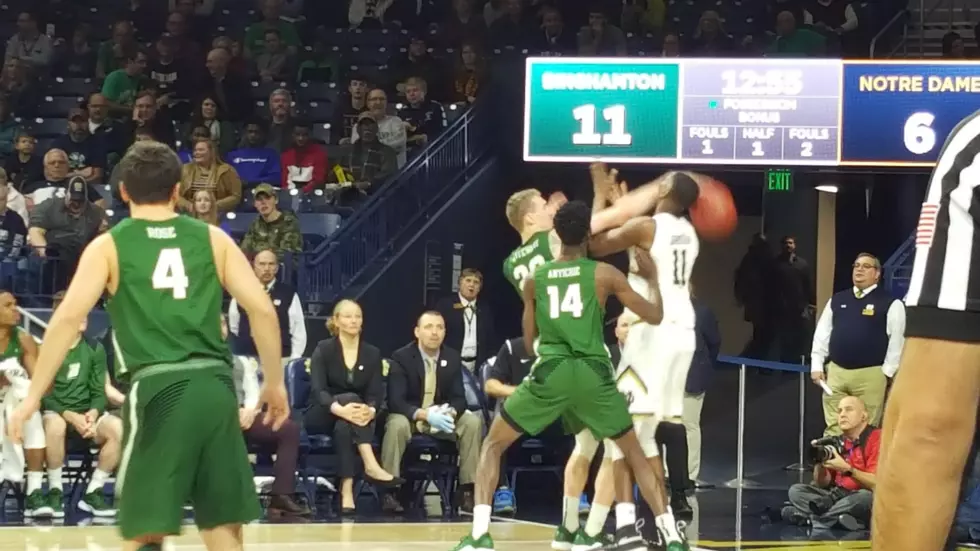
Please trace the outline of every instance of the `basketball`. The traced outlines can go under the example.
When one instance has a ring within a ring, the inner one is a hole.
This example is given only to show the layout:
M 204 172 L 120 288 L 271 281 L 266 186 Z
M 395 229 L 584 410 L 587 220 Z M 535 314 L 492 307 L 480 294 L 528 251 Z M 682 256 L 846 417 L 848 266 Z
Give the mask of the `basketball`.
M 698 199 L 689 211 L 692 223 L 700 236 L 707 241 L 721 241 L 727 239 L 735 230 L 737 223 L 737 214 L 734 199 L 728 187 L 723 183 L 709 176 L 697 175 L 695 179 L 700 189 Z

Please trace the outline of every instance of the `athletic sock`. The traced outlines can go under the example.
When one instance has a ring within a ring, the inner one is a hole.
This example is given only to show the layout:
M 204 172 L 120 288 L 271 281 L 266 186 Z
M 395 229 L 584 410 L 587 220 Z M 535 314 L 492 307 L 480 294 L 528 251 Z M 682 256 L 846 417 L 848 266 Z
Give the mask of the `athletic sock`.
M 617 530 L 626 526 L 636 525 L 636 508 L 634 503 L 617 503 L 615 506 L 616 526 Z
M 672 513 L 668 512 L 654 518 L 657 526 L 664 538 L 666 543 L 681 541 L 681 536 L 677 529 L 677 525 Z
M 48 476 L 48 481 L 49 491 L 52 489 L 58 489 L 63 491 L 63 481 L 62 474 L 63 468 L 59 467 L 54 469 L 49 468 L 47 472 Z
M 610 510 L 609 506 L 593 503 L 586 521 L 585 529 L 585 533 L 587 536 L 594 537 L 601 533 L 608 517 Z
M 491 520 L 492 505 L 475 505 L 473 509 L 473 515 L 472 538 L 475 540 L 488 533 Z
M 101 490 L 111 474 L 96 468 L 93 472 L 92 476 L 87 488 L 86 495 L 95 491 Z
M 579 505 L 581 500 L 580 496 L 571 497 L 565 496 L 563 499 L 563 525 L 565 529 L 574 534 L 580 528 L 579 513 Z
M 39 471 L 28 471 L 26 474 L 26 494 L 29 495 L 32 493 L 41 489 L 43 481 L 44 473 Z

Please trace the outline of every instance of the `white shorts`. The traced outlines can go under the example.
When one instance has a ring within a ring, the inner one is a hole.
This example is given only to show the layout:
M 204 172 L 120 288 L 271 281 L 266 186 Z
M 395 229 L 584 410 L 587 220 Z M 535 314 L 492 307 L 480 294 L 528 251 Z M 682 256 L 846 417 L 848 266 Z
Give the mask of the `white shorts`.
M 653 415 L 663 418 L 682 416 L 686 381 L 696 346 L 696 336 L 693 329 L 668 324 L 656 326 L 643 323 L 631 325 L 625 344 L 620 365 L 617 371 L 617 386 L 627 397 L 630 403 L 630 412 L 635 415 Z
M 652 458 L 659 456 L 659 448 L 655 439 L 656 431 L 660 421 L 658 417 L 650 415 L 634 416 L 634 429 L 645 457 Z M 606 439 L 604 443 L 606 456 L 615 461 L 624 459 L 624 455 L 614 441 Z

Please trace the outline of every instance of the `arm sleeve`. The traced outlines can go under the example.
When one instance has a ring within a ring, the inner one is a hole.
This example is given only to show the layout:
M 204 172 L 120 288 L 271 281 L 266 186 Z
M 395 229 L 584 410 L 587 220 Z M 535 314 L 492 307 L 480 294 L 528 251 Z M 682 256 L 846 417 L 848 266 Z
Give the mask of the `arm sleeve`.
M 400 414 L 408 417 L 411 421 L 414 417 L 415 413 L 419 408 L 418 405 L 408 404 L 406 395 L 407 389 L 407 385 L 405 369 L 397 361 L 391 359 L 388 380 L 388 408 L 390 412 Z
M 884 361 L 882 367 L 884 374 L 890 378 L 894 376 L 898 370 L 905 341 L 905 308 L 903 303 L 898 300 L 894 300 L 891 304 L 887 313 L 886 324 L 886 331 L 889 338 Z
M 372 360 L 377 364 L 369 366 L 371 373 L 371 377 L 365 390 L 364 400 L 367 405 L 376 409 L 380 409 L 384 391 L 384 369 L 380 355 L 378 352 Z
M 106 406 L 105 383 L 107 374 L 107 359 L 105 350 L 102 344 L 98 344 L 93 348 L 92 355 L 92 366 L 89 383 L 90 402 L 89 409 L 94 409 L 101 413 L 103 412 Z
M 311 384 L 313 391 L 313 399 L 322 406 L 329 409 L 334 401 L 334 398 L 328 387 L 327 378 L 328 361 L 323 351 L 324 346 L 317 346 L 310 360 L 310 370 Z
M 116 103 L 118 102 L 123 88 L 120 85 L 119 74 L 113 72 L 106 75 L 101 91 L 102 95 L 106 97 L 109 101 Z
M 457 368 L 453 372 L 447 400 L 448 404 L 456 410 L 458 416 L 467 411 L 467 404 L 462 371 L 465 367 L 457 361 Z
M 815 329 L 812 345 L 811 358 L 811 372 L 822 372 L 829 352 L 830 337 L 832 332 L 833 315 L 832 310 L 832 298 L 827 302 L 822 312 Z
M 500 348 L 497 354 L 493 365 L 487 379 L 493 379 L 505 384 L 512 384 L 513 374 L 513 370 L 511 363 L 513 356 L 511 340 L 507 340 Z
M 282 182 L 282 174 L 280 158 L 278 154 L 273 154 L 265 164 L 262 176 L 263 181 L 269 183 Z
M 260 385 L 258 379 L 258 370 L 259 366 L 258 361 L 252 358 L 243 358 L 242 382 L 243 400 L 243 406 L 250 409 L 255 409 L 259 403 Z
M 242 195 L 242 183 L 239 176 L 233 167 L 229 167 L 229 169 L 225 174 L 227 181 L 227 187 L 228 195 L 216 201 L 215 207 L 218 211 L 227 212 L 235 209 L 241 203 Z
M 290 359 L 300 358 L 304 355 L 307 343 L 307 334 L 303 309 L 298 294 L 295 294 L 288 310 L 289 326 L 291 341 L 291 350 Z
M 228 312 L 228 323 L 229 333 L 238 337 L 240 322 L 240 314 L 236 299 L 231 299 Z

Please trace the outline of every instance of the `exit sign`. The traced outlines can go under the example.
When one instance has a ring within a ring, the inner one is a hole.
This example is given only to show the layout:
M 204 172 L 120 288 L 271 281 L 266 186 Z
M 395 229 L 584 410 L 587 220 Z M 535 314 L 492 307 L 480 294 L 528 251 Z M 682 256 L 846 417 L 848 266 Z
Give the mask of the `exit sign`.
M 793 174 L 791 170 L 785 169 L 771 169 L 766 171 L 766 190 L 770 192 L 791 192 L 793 188 Z

